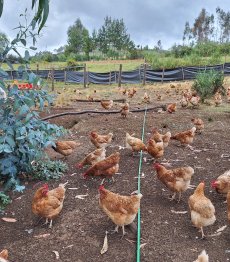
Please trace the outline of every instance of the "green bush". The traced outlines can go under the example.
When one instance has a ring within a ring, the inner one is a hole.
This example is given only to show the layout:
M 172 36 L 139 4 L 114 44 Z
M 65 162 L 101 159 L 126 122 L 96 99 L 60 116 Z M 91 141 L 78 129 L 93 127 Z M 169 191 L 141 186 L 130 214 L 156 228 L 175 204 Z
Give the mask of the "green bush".
M 0 181 L 3 181 L 5 190 L 13 188 L 18 191 L 24 190 L 24 186 L 20 186 L 20 175 L 24 173 L 30 173 L 32 169 L 31 161 L 37 161 L 43 157 L 44 153 L 44 148 L 51 144 L 54 145 L 54 140 L 59 136 L 64 135 L 65 129 L 41 120 L 38 112 L 34 111 L 34 107 L 36 106 L 43 110 L 45 102 L 52 103 L 52 97 L 44 90 L 19 90 L 16 85 L 7 90 L 4 83 L 0 81 L 0 86 L 7 92 L 7 99 L 0 99 L 0 130 L 1 134 L 0 139 Z
M 193 84 L 193 89 L 197 91 L 201 98 L 201 102 L 203 103 L 205 99 L 209 98 L 213 95 L 218 91 L 222 92 L 224 95 L 225 90 L 223 86 L 224 76 L 225 75 L 221 72 L 220 72 L 213 70 L 209 70 L 205 72 L 199 72 L 196 76 L 196 78 Z
M 10 197 L 5 194 L 4 192 L 0 191 L 0 211 L 1 211 L 10 203 L 11 203 Z

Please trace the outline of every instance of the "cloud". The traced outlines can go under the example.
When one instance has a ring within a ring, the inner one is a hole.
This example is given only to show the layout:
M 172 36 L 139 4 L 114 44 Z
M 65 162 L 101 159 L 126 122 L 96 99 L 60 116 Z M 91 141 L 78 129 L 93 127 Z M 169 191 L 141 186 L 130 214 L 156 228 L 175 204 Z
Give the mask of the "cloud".
M 157 2 L 149 0 L 142 1 L 130 0 L 105 1 L 101 0 L 96 1 L 92 0 L 77 1 L 73 0 L 50 0 L 50 12 L 46 27 L 42 30 L 42 34 L 37 43 L 39 50 L 51 50 L 67 43 L 67 33 L 68 27 L 74 23 L 78 17 L 91 34 L 94 29 L 99 29 L 102 25 L 106 16 L 110 16 L 113 18 L 123 19 L 130 35 L 135 44 L 144 46 L 148 45 L 152 48 L 160 38 L 164 48 L 169 48 L 175 43 L 181 43 L 185 22 L 189 21 L 191 25 L 203 7 L 210 13 L 215 13 L 216 6 L 219 6 L 225 10 L 229 9 L 228 1 L 225 0 L 218 3 L 214 0 L 199 0 L 195 1 L 179 0 L 162 0 Z M 16 31 L 11 29 L 18 26 L 19 16 L 28 6 L 28 13 L 32 18 L 31 4 L 31 0 L 13 0 L 9 1 L 4 1 L 4 8 L 3 15 L 0 19 L 0 30 L 6 33 L 11 39 L 15 37 Z

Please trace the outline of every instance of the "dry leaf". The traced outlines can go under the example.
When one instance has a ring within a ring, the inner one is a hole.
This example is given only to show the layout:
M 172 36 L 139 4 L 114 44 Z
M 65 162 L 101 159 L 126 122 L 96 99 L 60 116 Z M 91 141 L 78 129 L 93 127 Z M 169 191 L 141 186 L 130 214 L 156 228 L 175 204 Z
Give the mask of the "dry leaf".
M 100 252 L 102 254 L 106 253 L 108 250 L 108 238 L 107 237 L 108 231 L 104 232 L 106 233 L 104 240 L 103 246 Z
M 222 153 L 221 158 L 229 158 L 230 156 L 229 154 L 223 154 Z
M 144 247 L 147 243 L 144 243 L 140 245 L 140 249 Z
M 51 233 L 47 233 L 45 234 L 35 235 L 34 237 L 39 239 L 40 238 L 45 238 L 51 235 L 49 234 Z
M 13 223 L 17 221 L 15 218 L 11 218 L 3 217 L 2 219 L 3 221 Z
M 220 232 L 224 231 L 227 227 L 227 225 L 225 225 L 223 226 L 217 230 L 216 231 L 217 233 Z
M 185 214 L 189 212 L 187 211 L 179 211 L 171 210 L 172 213 L 179 214 Z
M 78 199 L 84 200 L 85 197 L 89 195 L 87 194 L 85 195 L 78 195 L 74 197 Z
M 52 251 L 55 255 L 57 260 L 58 259 L 60 258 L 59 253 L 58 251 Z

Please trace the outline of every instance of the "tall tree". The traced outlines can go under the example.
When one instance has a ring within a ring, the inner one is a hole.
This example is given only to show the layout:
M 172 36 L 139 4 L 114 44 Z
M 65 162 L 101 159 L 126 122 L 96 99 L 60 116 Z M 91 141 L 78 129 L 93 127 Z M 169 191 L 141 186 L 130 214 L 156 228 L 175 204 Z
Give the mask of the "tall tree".
M 185 23 L 185 28 L 183 34 L 183 39 L 184 45 L 187 41 L 187 44 L 189 44 L 191 39 L 192 39 L 192 28 L 191 30 L 190 25 L 188 21 Z
M 195 20 L 192 30 L 193 37 L 195 38 L 198 43 L 201 42 L 209 41 L 212 36 L 214 29 L 214 15 L 209 15 L 205 9 L 203 8 L 198 16 Z
M 86 50 L 85 47 L 85 43 L 86 39 L 88 42 L 89 38 L 89 34 L 88 31 L 83 25 L 80 19 L 79 18 L 75 21 L 74 25 L 69 27 L 67 32 L 68 36 L 68 41 L 67 39 L 68 44 L 66 48 L 66 52 L 69 53 L 73 52 L 74 53 L 78 53 Z
M 217 18 L 220 29 L 219 36 L 219 41 L 222 42 L 229 42 L 230 36 L 230 11 L 226 12 L 219 7 L 217 7 L 216 10 Z
M 117 51 L 124 50 L 129 50 L 134 48 L 134 44 L 132 40 L 131 42 L 130 36 L 127 32 L 127 29 L 124 23 L 123 19 L 111 19 L 113 18 L 107 16 L 104 21 L 104 23 L 100 29 L 98 31 L 97 37 L 99 48 L 102 52 L 106 53 L 110 50 L 119 50 Z

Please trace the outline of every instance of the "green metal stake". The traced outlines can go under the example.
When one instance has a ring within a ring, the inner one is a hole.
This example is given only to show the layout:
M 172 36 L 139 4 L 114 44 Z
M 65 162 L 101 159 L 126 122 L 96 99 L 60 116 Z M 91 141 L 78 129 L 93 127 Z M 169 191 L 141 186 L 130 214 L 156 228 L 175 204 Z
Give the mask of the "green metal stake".
M 139 262 L 140 262 L 140 248 L 141 230 L 141 212 L 140 207 L 138 211 L 137 222 L 137 252 L 136 261 Z M 138 176 L 138 193 L 140 193 L 141 185 L 141 180 L 140 178 L 142 166 L 142 159 L 143 153 L 141 150 L 140 155 L 139 165 Z M 144 139 L 144 134 L 146 118 L 147 107 L 146 105 L 145 111 L 143 123 L 142 132 L 142 143 Z

